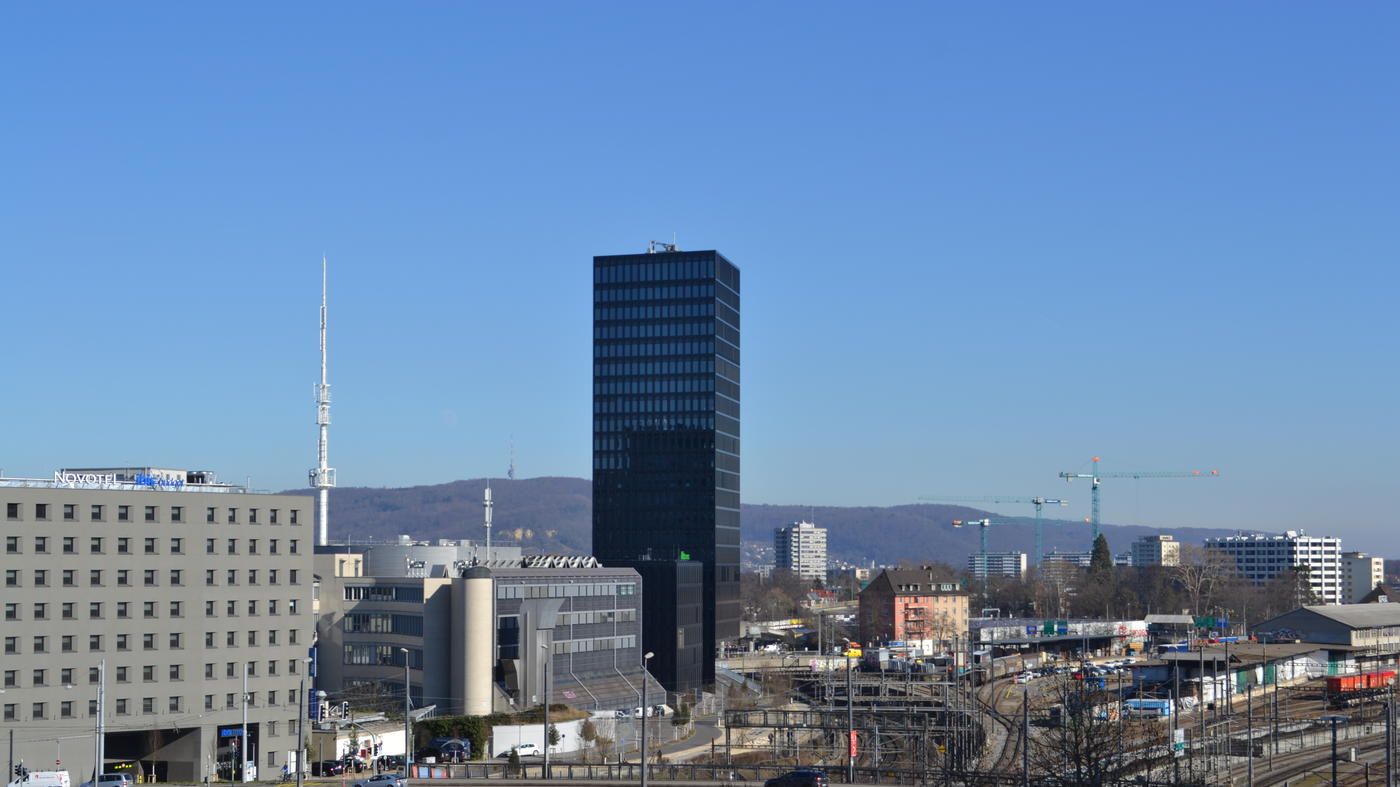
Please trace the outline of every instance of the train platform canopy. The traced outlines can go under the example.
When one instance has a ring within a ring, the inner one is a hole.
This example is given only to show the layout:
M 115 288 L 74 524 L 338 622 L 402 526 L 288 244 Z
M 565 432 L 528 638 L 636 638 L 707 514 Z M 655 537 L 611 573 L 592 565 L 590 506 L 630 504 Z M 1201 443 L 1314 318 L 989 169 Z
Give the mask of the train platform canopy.
M 1340 646 L 1354 646 L 1393 652 L 1400 651 L 1400 604 L 1386 603 L 1373 604 L 1317 605 L 1305 606 L 1263 622 L 1253 627 L 1256 638 L 1265 638 L 1270 641 L 1324 643 L 1336 650 Z
M 1280 643 L 1268 644 L 1252 642 L 1231 643 L 1228 648 L 1224 645 L 1210 645 L 1187 652 L 1170 652 L 1159 654 L 1148 660 L 1132 666 L 1184 662 L 1195 665 L 1203 660 L 1209 663 L 1223 663 L 1228 656 L 1229 663 L 1238 665 L 1285 661 L 1300 655 L 1326 650 L 1329 646 L 1312 643 Z

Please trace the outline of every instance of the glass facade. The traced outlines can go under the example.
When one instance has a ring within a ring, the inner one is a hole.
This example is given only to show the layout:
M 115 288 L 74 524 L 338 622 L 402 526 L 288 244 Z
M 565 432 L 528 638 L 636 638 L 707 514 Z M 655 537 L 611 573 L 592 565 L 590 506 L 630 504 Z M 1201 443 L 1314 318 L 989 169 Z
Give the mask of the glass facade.
M 704 681 L 713 682 L 715 642 L 739 635 L 740 378 L 739 269 L 715 251 L 673 252 L 594 257 L 593 554 L 609 566 L 645 560 L 692 560 L 704 564 Z M 658 635 L 658 647 L 674 650 L 674 633 L 669 649 Z

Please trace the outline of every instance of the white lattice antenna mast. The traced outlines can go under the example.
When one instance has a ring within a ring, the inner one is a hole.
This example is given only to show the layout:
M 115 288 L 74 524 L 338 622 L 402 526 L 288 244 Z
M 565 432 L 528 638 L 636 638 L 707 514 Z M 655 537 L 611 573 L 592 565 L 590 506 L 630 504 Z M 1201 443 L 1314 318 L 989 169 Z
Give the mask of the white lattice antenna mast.
M 492 514 L 494 505 L 492 498 L 492 491 L 488 480 L 484 492 L 483 508 L 484 512 L 484 525 L 486 532 L 486 560 L 489 565 L 492 558 L 491 549 Z
M 327 374 L 327 263 L 323 255 L 322 302 L 320 312 L 320 337 L 321 371 L 319 384 L 315 386 L 315 396 L 317 407 L 317 423 L 319 428 L 318 465 L 309 472 L 311 485 L 318 490 L 318 519 L 317 544 L 325 546 L 328 542 L 328 508 L 329 490 L 335 486 L 335 469 L 328 466 L 328 429 L 330 422 L 330 389 Z

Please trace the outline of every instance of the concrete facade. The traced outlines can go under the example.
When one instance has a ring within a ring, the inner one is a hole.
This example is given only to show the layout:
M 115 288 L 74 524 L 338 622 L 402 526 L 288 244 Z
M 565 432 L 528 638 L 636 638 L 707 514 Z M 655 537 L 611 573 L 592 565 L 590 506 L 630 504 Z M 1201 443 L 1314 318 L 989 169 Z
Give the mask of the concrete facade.
M 1175 541 L 1174 537 L 1170 535 L 1142 536 L 1131 544 L 1131 565 L 1135 567 L 1162 566 L 1169 567 L 1178 566 L 1180 562 L 1180 542 Z
M 991 577 L 1023 578 L 1027 570 L 1027 555 L 1022 552 L 989 552 L 984 555 L 980 553 L 969 554 L 967 562 L 967 569 L 970 576 L 979 580 Z
M 813 582 L 825 580 L 827 563 L 827 532 L 825 528 L 816 527 L 812 522 L 795 522 L 789 526 L 775 529 L 775 569 L 790 572 L 803 580 Z
M 15 731 L 15 759 L 37 764 L 59 759 L 77 782 L 93 772 L 98 711 L 97 691 L 105 670 L 105 767 L 171 780 L 197 781 L 218 776 L 216 764 L 235 761 L 229 742 L 241 731 L 243 670 L 248 670 L 250 752 L 263 773 L 279 770 L 295 750 L 300 685 L 311 640 L 313 501 L 306 497 L 249 493 L 240 487 L 210 483 L 211 474 L 148 468 L 74 471 L 48 479 L 0 479 L 0 512 L 5 544 L 0 554 L 5 622 L 0 727 Z
M 1384 558 L 1377 556 L 1370 556 L 1362 552 L 1344 552 L 1341 557 L 1342 565 L 1343 601 L 1348 604 L 1361 602 L 1365 598 L 1379 585 L 1384 582 Z
M 1341 552 L 1340 539 L 1333 537 L 1313 537 L 1299 531 L 1288 531 L 1282 535 L 1252 534 L 1205 539 L 1204 548 L 1230 556 L 1234 561 L 1239 574 L 1258 586 L 1269 582 L 1285 570 L 1296 567 L 1307 569 L 1312 592 L 1325 604 L 1343 604 Z

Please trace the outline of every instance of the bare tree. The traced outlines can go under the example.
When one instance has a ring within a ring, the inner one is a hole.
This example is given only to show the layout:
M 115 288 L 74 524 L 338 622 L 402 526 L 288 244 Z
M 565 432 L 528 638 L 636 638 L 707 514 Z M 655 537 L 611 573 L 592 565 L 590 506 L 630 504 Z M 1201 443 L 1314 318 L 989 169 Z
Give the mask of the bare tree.
M 1143 755 L 1151 756 L 1151 740 L 1144 736 L 1141 725 L 1127 723 L 1119 718 L 1118 695 L 1086 686 L 1084 681 L 1066 679 L 1048 688 L 1038 701 L 1037 716 L 1047 720 L 1048 727 L 1031 736 L 1029 754 L 1033 769 L 1054 783 L 1093 787 L 1109 784 L 1128 778 L 1143 767 Z
M 1212 606 L 1217 589 L 1237 572 L 1234 562 L 1227 554 L 1194 545 L 1182 545 L 1180 552 L 1180 559 L 1174 575 L 1187 596 L 1193 611 L 1201 614 Z

